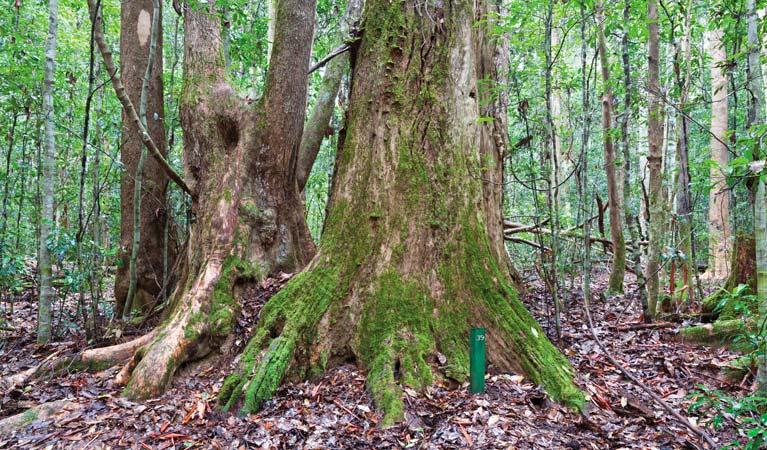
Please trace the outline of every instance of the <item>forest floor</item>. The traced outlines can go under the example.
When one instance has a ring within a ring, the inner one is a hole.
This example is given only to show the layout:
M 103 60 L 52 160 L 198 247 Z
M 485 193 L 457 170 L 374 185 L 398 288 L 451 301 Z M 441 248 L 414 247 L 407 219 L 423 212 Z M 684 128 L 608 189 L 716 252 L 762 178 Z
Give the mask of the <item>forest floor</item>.
M 458 390 L 439 385 L 421 393 L 405 388 L 406 420 L 397 426 L 381 430 L 380 417 L 364 387 L 365 373 L 352 366 L 341 366 L 327 373 L 318 383 L 286 384 L 258 414 L 245 417 L 217 412 L 214 397 L 236 362 L 236 357 L 201 362 L 182 369 L 165 396 L 138 404 L 122 398 L 113 380 L 118 368 L 95 373 L 75 373 L 52 379 L 34 381 L 22 388 L 10 389 L 0 385 L 0 425 L 3 419 L 42 403 L 65 399 L 70 401 L 54 416 L 33 422 L 25 428 L 0 437 L 0 448 L 16 449 L 51 448 L 121 448 L 144 449 L 196 448 L 242 449 L 253 448 L 390 448 L 441 449 L 464 448 L 491 449 L 659 449 L 704 448 L 700 440 L 656 405 L 641 390 L 624 378 L 600 351 L 584 321 L 582 296 L 578 290 L 564 297 L 570 313 L 562 320 L 562 335 L 559 344 L 578 372 L 578 383 L 588 395 L 588 418 L 548 401 L 542 391 L 520 375 L 495 373 L 490 366 L 485 394 L 471 395 L 465 385 Z M 592 312 L 599 336 L 615 357 L 682 414 L 704 427 L 712 418 L 687 412 L 700 389 L 746 395 L 749 380 L 727 381 L 720 370 L 740 355 L 717 348 L 693 347 L 674 341 L 675 328 L 631 329 L 640 319 L 639 301 L 629 295 L 604 299 L 599 295 L 606 287 L 605 273 L 594 274 Z M 35 365 L 53 352 L 72 352 L 84 345 L 84 336 L 72 326 L 63 341 L 40 349 L 35 344 L 36 300 L 29 296 L 16 301 L 14 314 L 0 332 L 0 381 Z M 286 282 L 286 276 L 245 291 L 236 347 L 245 346 L 262 304 Z M 547 295 L 540 282 L 532 281 L 524 300 L 546 330 L 553 332 L 547 318 Z M 736 432 L 733 419 L 725 419 L 722 429 L 705 428 L 721 446 L 732 441 Z M 635 292 L 635 285 L 628 283 L 627 292 Z

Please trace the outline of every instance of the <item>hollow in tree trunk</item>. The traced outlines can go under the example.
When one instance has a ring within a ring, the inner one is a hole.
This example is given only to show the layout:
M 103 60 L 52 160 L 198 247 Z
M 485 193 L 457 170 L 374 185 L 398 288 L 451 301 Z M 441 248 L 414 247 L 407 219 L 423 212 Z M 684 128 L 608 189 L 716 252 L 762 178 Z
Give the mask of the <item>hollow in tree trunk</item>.
M 178 367 L 185 362 L 202 357 L 221 346 L 231 334 L 239 307 L 232 293 L 235 282 L 244 279 L 259 279 L 274 272 L 299 270 L 313 256 L 313 246 L 304 218 L 295 178 L 296 156 L 301 137 L 306 103 L 306 81 L 313 33 L 315 4 L 311 1 L 283 0 L 277 2 L 276 35 L 264 96 L 252 105 L 236 93 L 227 82 L 220 30 L 220 21 L 215 2 L 196 3 L 185 8 L 185 77 L 180 106 L 181 123 L 184 131 L 185 190 L 192 192 L 195 221 L 191 229 L 187 257 L 181 270 L 182 277 L 171 298 L 168 318 L 153 334 L 153 339 L 137 351 L 128 367 L 133 369 L 124 394 L 131 398 L 147 398 L 161 393 Z M 118 95 L 126 108 L 133 108 L 125 95 L 103 35 L 102 19 L 96 18 L 96 38 Z M 95 10 L 95 0 L 88 0 L 91 11 Z
M 431 6 L 427 14 L 421 2 L 413 0 L 367 0 L 360 41 L 352 53 L 353 75 L 345 130 L 341 136 L 328 214 L 319 252 L 305 269 L 263 307 L 257 331 L 241 358 L 238 369 L 225 381 L 218 398 L 225 408 L 236 407 L 244 394 L 241 412 L 252 412 L 271 396 L 284 379 L 317 376 L 331 367 L 352 359 L 367 372 L 367 386 L 377 406 L 384 411 L 384 425 L 404 417 L 400 385 L 422 388 L 442 377 L 465 381 L 469 363 L 467 346 L 470 327 L 487 327 L 488 357 L 495 370 L 521 372 L 546 389 L 553 398 L 579 408 L 584 398 L 573 383 L 573 370 L 522 305 L 508 275 L 494 255 L 484 213 L 478 119 L 477 58 L 474 36 L 474 2 L 461 1 Z

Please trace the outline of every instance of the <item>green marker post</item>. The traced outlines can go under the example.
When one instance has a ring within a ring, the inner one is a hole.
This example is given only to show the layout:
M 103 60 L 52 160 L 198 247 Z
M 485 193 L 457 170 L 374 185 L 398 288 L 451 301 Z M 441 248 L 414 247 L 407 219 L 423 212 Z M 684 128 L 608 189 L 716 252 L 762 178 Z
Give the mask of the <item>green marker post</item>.
M 470 334 L 470 392 L 474 394 L 485 392 L 485 377 L 486 351 L 485 328 L 472 328 Z

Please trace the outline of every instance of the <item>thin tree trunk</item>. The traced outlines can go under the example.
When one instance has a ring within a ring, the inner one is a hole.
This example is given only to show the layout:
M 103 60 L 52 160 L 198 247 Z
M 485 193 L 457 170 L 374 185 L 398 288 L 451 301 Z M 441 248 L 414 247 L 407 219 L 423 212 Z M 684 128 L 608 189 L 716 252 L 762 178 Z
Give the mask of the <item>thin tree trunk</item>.
M 711 120 L 711 132 L 713 136 L 710 142 L 711 150 L 711 159 L 717 163 L 710 170 L 711 189 L 709 195 L 709 264 L 707 276 L 715 280 L 725 280 L 729 275 L 729 262 L 728 253 L 730 249 L 731 231 L 729 217 L 729 190 L 726 183 L 724 172 L 728 164 L 728 148 L 724 143 L 727 138 L 727 132 L 729 123 L 727 78 L 724 72 L 726 61 L 726 55 L 725 48 L 722 42 L 722 30 L 714 30 L 708 33 L 709 41 L 709 49 L 712 59 L 710 66 L 711 76 L 712 105 Z
M 89 47 L 88 93 L 86 99 L 83 124 L 82 146 L 81 150 L 78 198 L 78 219 L 77 232 L 75 237 L 76 247 L 76 269 L 81 273 L 88 272 L 84 266 L 83 247 L 83 242 L 87 228 L 85 213 L 85 190 L 87 171 L 91 105 L 95 91 L 96 46 L 94 38 L 94 30 L 92 25 Z M 78 301 L 82 316 L 87 338 L 93 339 L 95 330 L 93 324 L 89 323 L 88 314 L 88 309 L 85 304 L 85 285 L 80 285 L 78 291 Z M 82 280 L 86 279 L 83 275 Z
M 545 281 L 554 307 L 555 340 L 559 340 L 561 333 L 560 323 L 562 306 L 558 294 L 559 289 L 558 268 L 557 260 L 560 251 L 559 238 L 559 175 L 556 132 L 554 124 L 552 109 L 552 72 L 553 68 L 552 59 L 553 11 L 554 0 L 549 0 L 546 13 L 544 46 L 545 56 L 545 70 L 546 132 L 544 153 L 547 157 L 547 168 L 549 175 L 548 179 L 547 200 L 552 229 L 551 242 L 552 250 L 549 255 L 544 252 L 550 261 L 550 267 Z
M 25 128 L 24 134 L 22 140 L 22 147 L 21 164 L 22 170 L 21 172 L 19 200 L 16 219 L 16 233 L 15 248 L 16 252 L 19 252 L 21 240 L 23 233 L 21 225 L 21 219 L 27 192 L 26 178 L 28 174 L 30 165 L 27 161 L 27 148 L 30 117 L 30 107 L 28 106 L 26 111 Z M 35 121 L 34 129 L 39 129 L 38 122 Z
M 2 211 L 0 214 L 0 251 L 4 251 L 5 238 L 7 227 L 7 205 L 10 195 L 11 165 L 17 121 L 19 114 L 14 112 L 11 128 L 8 137 L 8 150 L 6 155 L 5 168 L 5 180 L 3 192 L 2 207 Z
M 662 156 L 661 149 L 663 138 L 663 115 L 660 98 L 659 67 L 659 29 L 657 0 L 648 0 L 647 4 L 648 36 L 648 91 L 649 95 L 648 116 L 648 141 L 649 149 L 648 153 L 649 185 L 649 213 L 650 217 L 649 236 L 650 241 L 646 271 L 647 285 L 647 309 L 643 312 L 645 321 L 649 323 L 655 319 L 659 290 L 659 282 L 660 260 L 662 244 L 663 215 L 662 180 L 661 168 Z
M 343 75 L 349 64 L 349 53 L 346 52 L 330 60 L 325 67 L 321 84 L 317 96 L 316 102 L 308 118 L 303 134 L 297 162 L 297 180 L 299 190 L 303 193 L 313 165 L 320 150 L 323 139 L 326 137 L 335 108 L 336 99 L 341 85 Z M 336 42 L 339 47 L 349 38 L 349 32 L 358 21 L 364 4 L 364 0 L 347 0 L 346 9 L 336 36 Z
M 764 112 L 764 89 L 760 59 L 761 55 L 761 45 L 758 34 L 758 24 L 756 8 L 756 0 L 746 0 L 747 18 L 748 68 L 747 73 L 750 98 L 747 117 L 748 121 L 747 125 L 750 133 L 754 132 L 754 127 L 765 125 Z M 763 169 L 757 172 L 757 187 L 754 199 L 754 222 L 756 253 L 757 287 L 757 294 L 759 301 L 759 312 L 762 321 L 767 317 L 767 188 L 765 188 L 765 173 Z M 758 389 L 762 392 L 767 391 L 767 353 L 759 356 L 757 377 Z M 762 146 L 763 136 L 754 136 L 755 141 L 752 148 L 754 160 L 764 160 L 766 155 Z
M 632 258 L 634 265 L 634 272 L 637 278 L 636 282 L 638 286 L 644 286 L 645 280 L 642 270 L 640 242 L 641 238 L 641 231 L 639 227 L 639 222 L 632 199 L 633 195 L 631 187 L 631 166 L 632 158 L 629 146 L 630 137 L 629 130 L 629 123 L 633 114 L 632 101 L 632 87 L 629 42 L 629 36 L 631 24 L 630 19 L 630 12 L 631 4 L 630 0 L 625 0 L 623 14 L 623 33 L 621 42 L 624 90 L 623 104 L 624 108 L 621 124 L 621 144 L 623 156 L 623 169 L 624 173 L 623 180 L 624 185 L 623 194 L 625 220 L 631 240 Z M 647 298 L 645 289 L 639 289 L 639 296 L 643 311 L 647 309 Z M 637 172 L 637 179 L 641 180 L 641 175 Z
M 625 274 L 626 251 L 621 218 L 621 201 L 618 190 L 618 180 L 615 153 L 612 137 L 612 109 L 613 100 L 612 89 L 610 85 L 609 65 L 604 32 L 604 5 L 599 5 L 597 17 L 599 50 L 603 85 L 602 106 L 602 128 L 605 165 L 608 191 L 609 207 L 610 231 L 614 254 L 608 287 L 609 291 L 615 293 L 622 293 Z
M 581 134 L 581 143 L 580 156 L 583 168 L 578 175 L 579 183 L 579 193 L 581 198 L 589 199 L 590 195 L 588 187 L 588 169 L 589 165 L 588 152 L 588 143 L 590 128 L 591 115 L 589 97 L 589 82 L 590 76 L 587 70 L 587 61 L 588 41 L 586 31 L 586 6 L 582 3 L 580 7 L 581 19 L 580 31 L 581 35 L 581 78 L 582 112 L 583 128 Z M 591 222 L 592 212 L 588 209 L 593 203 L 587 200 L 582 204 L 585 214 L 583 233 L 584 251 L 581 276 L 584 299 L 591 299 L 591 272 L 592 268 L 591 259 Z M 600 210 L 597 215 L 602 215 Z
M 694 264 L 695 259 L 692 229 L 692 198 L 690 190 L 689 153 L 689 121 L 685 113 L 690 85 L 691 69 L 691 47 L 690 42 L 692 5 L 690 1 L 686 6 L 687 10 L 683 24 L 684 30 L 681 45 L 674 43 L 675 50 L 673 63 L 677 86 L 680 93 L 679 102 L 677 108 L 677 142 L 676 146 L 677 166 L 677 221 L 679 233 L 678 237 L 680 250 L 685 255 L 677 261 L 682 272 L 684 285 L 682 289 L 686 291 L 690 303 L 694 302 L 697 284 L 693 285 L 692 279 L 697 279 L 697 271 Z M 672 298 L 675 287 L 672 285 Z
M 42 214 L 40 220 L 40 232 L 38 266 L 38 270 L 40 278 L 39 291 L 38 324 L 37 342 L 41 344 L 47 343 L 51 338 L 51 303 L 53 298 L 51 256 L 47 245 L 52 226 L 54 222 L 53 211 L 56 172 L 55 171 L 56 150 L 55 143 L 55 116 L 53 95 L 58 21 L 58 0 L 49 0 L 49 24 L 45 55 L 45 64 L 43 92 L 43 112 L 45 123 L 45 149 L 42 159 Z

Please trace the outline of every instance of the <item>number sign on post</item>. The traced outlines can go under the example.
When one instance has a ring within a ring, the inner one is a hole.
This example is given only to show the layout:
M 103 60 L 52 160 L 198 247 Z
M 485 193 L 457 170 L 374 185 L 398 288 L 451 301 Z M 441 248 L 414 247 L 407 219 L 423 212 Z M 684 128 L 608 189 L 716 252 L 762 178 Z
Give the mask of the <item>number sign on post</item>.
M 470 335 L 470 392 L 475 394 L 485 392 L 485 371 L 486 359 L 485 355 L 486 351 L 485 328 L 472 328 Z

